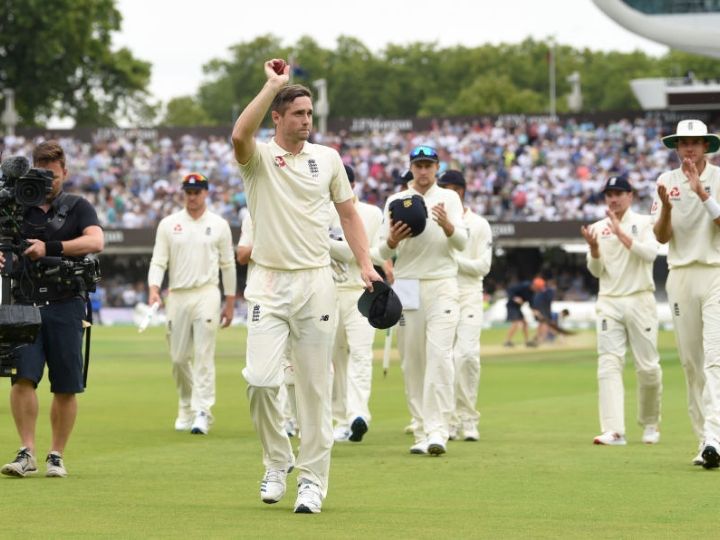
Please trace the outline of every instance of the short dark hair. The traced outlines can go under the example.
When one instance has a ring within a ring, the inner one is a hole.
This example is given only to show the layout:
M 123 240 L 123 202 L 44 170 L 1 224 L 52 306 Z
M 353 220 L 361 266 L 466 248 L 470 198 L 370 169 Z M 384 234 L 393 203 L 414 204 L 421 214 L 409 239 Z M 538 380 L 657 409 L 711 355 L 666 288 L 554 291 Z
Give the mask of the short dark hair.
M 275 111 L 282 115 L 290 104 L 298 97 L 308 97 L 312 100 L 313 96 L 311 90 L 304 86 L 297 84 L 289 85 L 282 88 L 277 94 L 273 100 L 270 107 L 271 111 Z
M 37 145 L 33 151 L 32 157 L 33 157 L 33 165 L 41 165 L 52 162 L 60 162 L 61 166 L 65 169 L 65 154 L 63 149 L 56 140 L 48 140 Z

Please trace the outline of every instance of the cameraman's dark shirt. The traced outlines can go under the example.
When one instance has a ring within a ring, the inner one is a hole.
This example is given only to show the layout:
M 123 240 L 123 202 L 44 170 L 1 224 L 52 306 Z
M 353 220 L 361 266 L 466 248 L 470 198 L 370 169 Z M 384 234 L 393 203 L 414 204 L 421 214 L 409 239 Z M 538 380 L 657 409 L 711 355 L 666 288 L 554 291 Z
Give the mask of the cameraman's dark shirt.
M 100 226 L 96 211 L 92 205 L 81 197 L 67 213 L 64 222 L 60 228 L 49 233 L 47 229 L 48 223 L 52 221 L 57 211 L 52 205 L 46 213 L 41 207 L 29 207 L 25 213 L 21 229 L 21 236 L 25 239 L 38 239 L 44 241 L 54 240 L 59 241 L 72 240 L 81 236 L 86 228 L 93 225 Z M 24 272 L 19 276 L 18 293 L 21 301 L 31 302 L 60 300 L 70 298 L 79 293 L 75 290 L 69 290 L 65 287 L 55 284 L 45 283 L 42 279 L 30 278 L 28 273 Z M 24 257 L 24 265 L 34 264 Z
M 56 213 L 55 209 L 51 206 L 47 213 L 39 207 L 31 207 L 26 211 L 21 233 L 23 238 L 28 239 L 34 238 L 45 241 L 52 240 L 71 240 L 81 236 L 85 228 L 95 225 L 100 226 L 96 211 L 92 205 L 82 197 L 69 212 L 61 228 L 48 236 L 46 232 L 47 223 L 53 219 Z

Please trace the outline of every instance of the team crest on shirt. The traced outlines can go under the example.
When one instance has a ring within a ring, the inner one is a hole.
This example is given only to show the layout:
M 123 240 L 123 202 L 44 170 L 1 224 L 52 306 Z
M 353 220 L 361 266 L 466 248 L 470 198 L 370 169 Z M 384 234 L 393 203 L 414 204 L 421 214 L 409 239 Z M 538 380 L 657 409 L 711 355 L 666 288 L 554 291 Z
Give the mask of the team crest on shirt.
M 669 193 L 669 198 L 672 200 L 678 200 L 682 197 L 681 196 L 680 190 L 678 186 L 674 186 L 670 192 Z
M 206 236 L 210 236 L 211 234 L 211 227 L 208 226 L 205 231 Z
M 607 226 L 603 228 L 601 232 L 601 237 L 606 238 L 610 236 L 611 236 L 612 233 L 609 227 L 608 228 Z
M 309 170 L 313 178 L 317 178 L 319 175 L 319 167 L 315 159 L 310 159 L 309 158 L 308 163 Z
M 278 168 L 282 168 L 286 167 L 286 163 L 283 157 L 284 156 L 276 156 L 275 159 L 275 164 Z
M 182 233 L 182 226 L 180 223 L 176 223 L 173 229 L 173 233 Z
M 706 186 L 705 188 L 705 192 L 709 195 L 711 195 L 711 188 L 710 186 Z

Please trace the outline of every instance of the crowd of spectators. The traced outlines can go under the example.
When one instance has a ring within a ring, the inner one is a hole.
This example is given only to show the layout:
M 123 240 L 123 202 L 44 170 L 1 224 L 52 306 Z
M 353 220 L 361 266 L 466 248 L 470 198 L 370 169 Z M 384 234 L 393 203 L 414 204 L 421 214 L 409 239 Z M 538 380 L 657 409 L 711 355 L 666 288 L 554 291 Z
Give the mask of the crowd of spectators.
M 409 150 L 420 143 L 437 147 L 441 158 L 441 171 L 450 168 L 463 170 L 468 183 L 466 204 L 491 221 L 521 221 L 596 220 L 604 216 L 604 206 L 600 190 L 608 176 L 626 172 L 636 190 L 635 208 L 648 213 L 658 174 L 677 165 L 675 154 L 661 145 L 660 137 L 675 128 L 656 119 L 638 118 L 598 124 L 573 120 L 555 121 L 510 117 L 504 120 L 463 123 L 442 122 L 426 132 L 388 131 L 362 135 L 349 133 L 316 134 L 315 141 L 337 148 L 346 163 L 356 168 L 356 194 L 363 200 L 382 207 L 388 195 L 402 188 Z M 224 217 L 234 226 L 239 226 L 247 210 L 243 184 L 228 135 L 199 137 L 187 134 L 177 138 L 129 136 L 121 131 L 89 142 L 70 137 L 58 137 L 67 154 L 70 177 L 65 189 L 82 194 L 94 204 L 104 228 L 154 228 L 161 218 L 183 207 L 180 188 L 182 176 L 192 171 L 201 172 L 211 178 L 210 208 Z M 136 271 L 104 278 L 103 304 L 113 306 L 131 306 L 146 299 L 144 277 Z M 584 300 L 590 296 L 586 273 L 580 268 L 555 269 L 558 293 L 566 299 Z M 0 147 L 4 156 L 29 155 L 38 140 L 7 136 Z M 488 289 L 501 294 L 507 284 L 501 276 L 489 276 Z M 273 132 L 263 129 L 259 137 L 268 139 Z
M 512 117 L 505 121 L 480 121 L 473 123 L 442 123 L 426 133 L 391 131 L 366 135 L 344 133 L 317 135 L 316 141 L 335 147 L 356 171 L 356 190 L 361 199 L 382 206 L 388 195 L 401 188 L 409 150 L 420 143 L 438 148 L 442 160 L 440 169 L 453 168 L 463 170 L 468 181 L 468 205 L 491 221 L 594 220 L 605 215 L 599 191 L 608 175 L 627 172 L 636 190 L 636 208 L 648 211 L 657 176 L 664 170 L 676 166 L 674 153 L 664 148 L 659 140 L 664 131 L 659 121 L 646 119 L 622 120 L 603 125 L 573 121 L 530 121 Z M 173 140 L 167 137 L 149 140 L 119 136 L 87 143 L 67 137 L 59 140 L 67 152 L 70 174 L 68 190 L 83 193 L 95 206 L 103 225 L 110 228 L 153 228 L 162 217 L 182 208 L 179 186 L 183 175 L 194 171 L 204 173 L 212 179 L 210 208 L 222 215 L 234 226 L 238 226 L 247 210 L 243 182 L 234 159 L 229 137 L 198 138 L 187 134 Z M 5 137 L 3 155 L 29 155 L 36 141 L 18 137 Z M 272 134 L 265 130 L 260 136 L 268 137 Z

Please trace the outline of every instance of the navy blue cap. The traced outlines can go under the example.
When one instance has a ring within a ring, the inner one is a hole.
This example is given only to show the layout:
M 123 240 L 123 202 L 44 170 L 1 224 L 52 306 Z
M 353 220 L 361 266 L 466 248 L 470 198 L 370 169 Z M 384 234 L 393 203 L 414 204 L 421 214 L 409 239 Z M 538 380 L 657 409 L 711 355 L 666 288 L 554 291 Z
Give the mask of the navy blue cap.
M 402 304 L 399 298 L 392 288 L 382 281 L 373 281 L 373 293 L 366 289 L 358 300 L 358 309 L 362 315 L 366 317 L 371 326 L 375 328 L 384 329 L 394 326 L 398 321 L 402 313 Z
M 629 182 L 628 178 L 626 174 L 621 175 L 609 177 L 602 191 L 603 194 L 608 191 L 612 191 L 633 192 L 633 189 Z
M 421 145 L 414 148 L 410 153 L 410 163 L 418 161 L 424 161 L 439 162 L 439 157 L 436 150 L 429 146 Z
M 393 221 L 401 221 L 410 227 L 411 231 L 411 236 L 416 236 L 422 233 L 425 228 L 428 216 L 427 208 L 424 199 L 420 195 L 415 194 L 395 199 L 388 206 L 390 216 Z
M 466 181 L 462 173 L 457 170 L 449 169 L 439 177 L 437 181 L 438 185 L 442 186 L 449 185 L 453 185 L 466 189 Z

